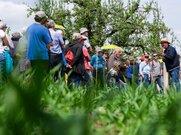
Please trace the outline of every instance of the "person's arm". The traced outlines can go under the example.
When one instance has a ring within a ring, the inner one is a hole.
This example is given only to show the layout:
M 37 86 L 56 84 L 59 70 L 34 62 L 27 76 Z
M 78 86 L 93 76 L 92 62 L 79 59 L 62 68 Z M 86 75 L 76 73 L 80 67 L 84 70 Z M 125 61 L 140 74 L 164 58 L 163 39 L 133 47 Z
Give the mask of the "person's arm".
M 76 52 L 75 57 L 71 65 L 73 68 L 74 64 L 75 66 L 77 62 L 81 57 L 82 51 L 82 46 L 80 44 Z
M 95 62 L 95 58 L 94 55 L 91 59 L 90 64 L 93 66 Z
M 50 49 L 50 47 L 54 45 L 54 44 L 51 37 L 51 36 L 49 31 L 46 27 L 43 32 L 42 30 L 43 34 L 42 32 L 44 41 L 46 44 L 48 49 Z
M 83 48 L 83 54 L 87 61 L 90 61 L 90 56 L 87 49 L 84 47 Z
M 174 58 L 176 51 L 174 48 L 169 48 L 169 49 L 163 56 L 167 59 L 172 60 Z
M 9 46 L 9 42 L 6 36 L 3 38 L 2 39 L 3 43 L 5 46 Z
M 64 49 L 65 43 L 63 39 L 63 36 L 61 31 L 59 29 L 57 32 L 57 36 L 60 43 L 62 49 Z

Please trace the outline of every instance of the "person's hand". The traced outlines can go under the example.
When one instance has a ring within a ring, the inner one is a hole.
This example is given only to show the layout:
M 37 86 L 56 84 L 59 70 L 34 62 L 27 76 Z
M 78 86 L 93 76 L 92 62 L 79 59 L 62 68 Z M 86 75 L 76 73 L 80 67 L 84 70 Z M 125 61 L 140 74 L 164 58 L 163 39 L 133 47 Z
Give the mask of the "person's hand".
M 68 64 L 67 64 L 66 68 L 72 69 L 72 66 Z

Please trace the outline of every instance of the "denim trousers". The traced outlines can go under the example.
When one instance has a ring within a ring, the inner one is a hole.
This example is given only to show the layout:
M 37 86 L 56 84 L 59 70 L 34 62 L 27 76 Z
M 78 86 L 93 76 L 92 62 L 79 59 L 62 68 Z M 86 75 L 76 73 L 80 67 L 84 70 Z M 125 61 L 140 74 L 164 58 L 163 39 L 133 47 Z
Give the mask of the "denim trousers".
M 163 91 L 163 85 L 161 80 L 161 76 L 160 75 L 158 76 L 154 76 L 154 80 L 155 86 L 157 88 L 156 84 L 157 86 L 157 83 L 160 89 L 162 93 Z
M 176 91 L 179 92 L 181 91 L 180 84 L 179 76 L 180 72 L 179 74 L 180 70 L 181 69 L 177 68 L 171 71 L 169 71 L 169 82 L 172 86 L 174 84 L 176 88 Z
M 151 83 L 150 78 L 151 77 L 147 74 L 144 74 L 143 81 L 144 85 L 147 87 L 149 87 Z

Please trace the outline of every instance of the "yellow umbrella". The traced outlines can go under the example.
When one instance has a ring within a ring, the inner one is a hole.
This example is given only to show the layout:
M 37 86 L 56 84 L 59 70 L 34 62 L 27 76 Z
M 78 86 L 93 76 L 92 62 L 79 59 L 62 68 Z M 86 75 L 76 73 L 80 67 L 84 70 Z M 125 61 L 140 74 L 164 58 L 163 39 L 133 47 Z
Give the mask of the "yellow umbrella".
M 122 52 L 123 51 L 124 51 L 122 48 L 116 45 L 110 44 L 111 45 L 106 45 L 101 47 L 102 50 L 115 49 L 120 48 Z
M 61 25 L 55 24 L 55 28 L 65 30 L 65 27 Z

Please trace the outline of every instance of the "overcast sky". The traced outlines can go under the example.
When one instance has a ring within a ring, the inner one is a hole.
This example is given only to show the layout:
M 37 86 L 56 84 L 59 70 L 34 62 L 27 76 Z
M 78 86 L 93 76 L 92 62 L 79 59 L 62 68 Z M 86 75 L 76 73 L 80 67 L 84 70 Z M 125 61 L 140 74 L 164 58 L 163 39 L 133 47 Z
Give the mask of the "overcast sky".
M 22 3 L 25 3 L 29 5 L 33 5 L 37 0 L 0 0 L 0 19 L 4 20 L 11 28 L 12 31 L 16 31 L 22 28 L 22 27 L 30 25 L 33 21 L 33 17 L 27 18 L 27 6 L 24 4 Z M 162 9 L 162 12 L 164 16 L 164 20 L 168 27 L 170 27 L 175 33 L 178 37 L 181 42 L 181 7 L 180 9 L 181 4 L 181 0 L 158 0 L 159 7 Z M 141 0 L 142 3 L 149 1 L 147 0 Z

